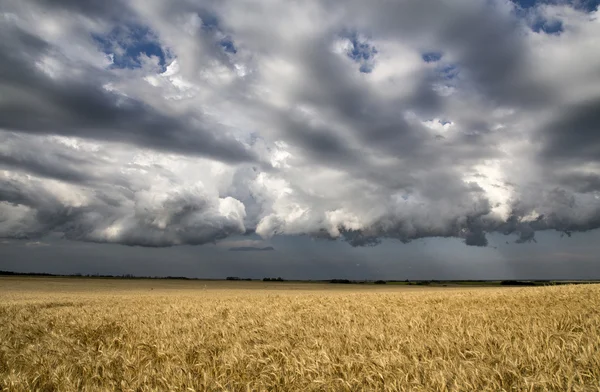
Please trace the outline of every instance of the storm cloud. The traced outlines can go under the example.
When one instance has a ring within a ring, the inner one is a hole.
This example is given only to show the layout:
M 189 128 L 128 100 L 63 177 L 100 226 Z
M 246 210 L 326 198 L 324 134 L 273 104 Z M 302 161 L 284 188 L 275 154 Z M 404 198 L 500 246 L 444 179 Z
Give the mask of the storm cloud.
M 540 2 L 532 5 L 509 1 L 361 2 L 312 1 L 305 3 L 250 1 L 126 1 L 100 2 L 7 0 L 0 16 L 0 237 L 37 240 L 51 234 L 78 241 L 159 247 L 214 243 L 236 234 L 255 233 L 265 239 L 278 235 L 306 235 L 322 239 L 341 239 L 353 246 L 377 246 L 385 238 L 405 242 L 428 237 L 460 237 L 468 246 L 488 246 L 488 233 L 516 235 L 516 243 L 535 242 L 535 232 L 553 230 L 570 233 L 600 228 L 600 52 L 597 45 L 600 27 L 597 3 Z

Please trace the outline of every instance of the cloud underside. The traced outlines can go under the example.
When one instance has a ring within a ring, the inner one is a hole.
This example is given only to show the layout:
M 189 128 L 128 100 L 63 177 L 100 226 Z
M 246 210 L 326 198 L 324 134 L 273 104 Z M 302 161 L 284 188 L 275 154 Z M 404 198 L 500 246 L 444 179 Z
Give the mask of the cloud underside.
M 272 251 L 276 250 L 272 247 L 233 247 L 228 249 L 230 250 L 228 251 L 239 251 L 243 252 L 252 251 Z
M 98 2 L 9 0 L 0 11 L 0 174 L 0 237 L 35 240 L 54 233 L 75 240 L 146 246 L 199 245 L 253 232 L 265 238 L 275 235 L 307 235 L 325 239 L 342 239 L 354 246 L 375 246 L 385 237 L 406 242 L 425 237 L 456 237 L 473 246 L 487 246 L 486 233 L 516 234 L 516 243 L 534 241 L 536 230 L 558 230 L 568 234 L 600 228 L 600 53 L 597 49 L 600 21 L 596 9 L 575 4 L 541 3 L 527 9 L 506 0 L 439 2 L 435 8 L 418 2 L 328 3 L 174 1 L 166 4 L 138 0 L 124 1 L 105 6 Z

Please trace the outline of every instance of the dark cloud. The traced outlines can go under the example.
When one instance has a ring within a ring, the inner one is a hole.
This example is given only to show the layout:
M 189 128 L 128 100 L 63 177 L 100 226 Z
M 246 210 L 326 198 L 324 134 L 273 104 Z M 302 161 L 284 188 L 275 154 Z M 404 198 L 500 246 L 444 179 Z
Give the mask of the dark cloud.
M 41 141 L 31 136 L 12 133 L 0 133 L 0 168 L 5 168 L 10 170 L 21 171 L 41 177 L 54 179 L 71 183 L 77 183 L 81 184 L 105 180 L 93 170 L 108 163 L 99 156 L 87 156 L 71 153 L 57 148 L 51 143 Z M 116 174 L 109 180 L 113 184 L 122 184 L 122 179 Z
M 0 101 L 0 128 L 37 134 L 55 134 L 129 143 L 155 149 L 167 150 L 185 154 L 202 155 L 229 162 L 252 161 L 258 159 L 247 147 L 227 134 L 227 130 L 197 114 L 186 113 L 182 116 L 165 115 L 144 102 L 109 91 L 104 86 L 116 80 L 109 73 L 89 66 L 80 65 L 76 71 L 86 76 L 73 77 L 69 74 L 59 79 L 54 79 L 43 72 L 36 66 L 39 55 L 62 56 L 55 53 L 58 49 L 51 44 L 16 27 L 6 23 L 2 29 L 5 37 L 0 46 L 0 92 L 11 99 Z
M 67 239 L 95 242 L 106 242 L 133 245 L 159 247 L 187 244 L 198 245 L 216 241 L 233 234 L 241 234 L 245 232 L 243 221 L 245 214 L 243 205 L 235 199 L 229 198 L 215 200 L 198 189 L 189 189 L 178 191 L 172 191 L 164 195 L 159 195 L 161 200 L 157 202 L 143 193 L 134 194 L 132 200 L 123 199 L 110 201 L 101 197 L 84 206 L 67 206 L 55 195 L 50 192 L 39 182 L 9 180 L 0 182 L 0 213 L 11 213 L 10 205 L 14 208 L 21 206 L 26 207 L 25 218 L 21 217 L 17 224 L 4 227 L 0 235 L 6 238 L 37 238 L 53 233 L 60 233 Z M 23 222 L 27 223 L 26 228 L 21 227 Z
M 98 0 L 93 0 L 82 2 L 75 0 L 60 0 L 56 1 L 52 0 L 34 0 L 32 1 L 50 10 L 62 9 L 70 11 L 75 13 L 93 17 L 122 19 L 124 15 L 131 14 L 132 11 L 127 1 L 116 0 L 112 0 L 109 2 Z
M 595 192 L 600 191 L 600 175 L 590 173 L 586 173 L 574 172 L 575 173 L 570 173 L 560 178 L 561 184 L 568 187 L 576 192 L 584 193 Z
M 600 98 L 596 98 L 562 108 L 549 123 L 545 124 L 539 132 L 540 136 L 546 140 L 544 155 L 548 160 L 561 159 L 569 161 L 573 161 L 585 162 L 591 160 L 600 161 Z
M 0 49 L 0 235 L 11 238 L 35 238 L 54 233 L 76 240 L 156 247 L 217 242 L 233 234 L 256 233 L 264 237 L 282 234 L 343 239 L 353 246 L 379 245 L 386 238 L 405 242 L 428 237 L 458 238 L 468 246 L 486 247 L 490 233 L 516 234 L 518 243 L 535 242 L 535 232 L 552 229 L 568 233 L 600 227 L 599 177 L 600 143 L 600 102 L 596 89 L 600 76 L 592 65 L 600 63 L 589 46 L 598 32 L 580 7 L 570 9 L 549 4 L 526 11 L 507 2 L 438 2 L 435 7 L 419 2 L 338 3 L 324 0 L 303 8 L 283 3 L 246 5 L 229 2 L 176 1 L 167 5 L 133 1 L 114 3 L 39 0 L 26 9 L 17 1 L 8 2 Z M 532 25 L 533 16 L 558 23 L 561 29 Z M 582 60 L 566 64 L 564 57 Z
M 381 244 L 381 233 L 375 233 L 375 235 L 370 234 L 365 230 L 351 230 L 342 229 L 340 231 L 343 238 L 351 245 L 355 247 L 358 246 L 362 247 L 365 246 L 375 246 Z
M 483 231 L 476 231 L 474 232 L 469 232 L 465 237 L 465 244 L 469 246 L 486 246 L 488 245 L 488 241 Z

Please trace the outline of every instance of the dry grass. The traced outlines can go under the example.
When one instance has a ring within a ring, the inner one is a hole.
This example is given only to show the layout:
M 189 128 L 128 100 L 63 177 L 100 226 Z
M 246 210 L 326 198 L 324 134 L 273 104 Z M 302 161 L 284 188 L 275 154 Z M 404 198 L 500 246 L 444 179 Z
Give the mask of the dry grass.
M 528 288 L 452 289 L 361 288 L 357 290 L 325 290 L 324 286 L 250 285 L 240 290 L 203 283 L 131 282 L 0 278 L 0 389 L 10 391 L 147 391 L 223 391 L 375 391 L 379 390 L 444 391 L 531 391 L 600 391 L 600 285 Z

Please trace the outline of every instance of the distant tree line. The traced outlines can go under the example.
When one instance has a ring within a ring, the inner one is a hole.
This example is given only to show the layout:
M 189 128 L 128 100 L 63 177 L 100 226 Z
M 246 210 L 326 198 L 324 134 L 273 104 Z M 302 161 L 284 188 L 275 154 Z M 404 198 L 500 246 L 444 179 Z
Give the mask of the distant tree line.
M 303 280 L 307 282 L 327 282 L 335 284 L 388 284 L 423 285 L 460 285 L 464 284 L 469 285 L 491 285 L 514 286 L 539 286 L 554 285 L 575 284 L 598 283 L 598 280 L 566 280 L 562 281 L 550 280 L 501 280 L 413 280 L 378 280 L 374 281 L 364 280 L 334 279 L 317 281 L 313 280 Z M 28 272 L 19 272 L 0 270 L 0 276 L 18 276 L 61 277 L 70 277 L 126 279 L 160 279 L 183 280 L 221 280 L 219 279 L 213 279 L 193 278 L 182 276 L 137 276 L 130 274 L 115 275 L 107 274 L 84 274 L 80 273 L 70 274 L 59 274 Z M 267 282 L 282 282 L 287 281 L 280 277 L 274 278 L 270 277 L 266 277 L 261 280 Z M 242 278 L 234 276 L 230 276 L 225 279 L 231 281 L 251 281 L 254 279 L 248 278 Z
M 536 282 L 528 281 L 507 280 L 505 280 L 500 283 L 501 285 L 510 286 L 536 286 Z
M 47 273 L 34 273 L 32 272 L 28 273 L 24 273 L 9 271 L 0 270 L 0 276 L 49 276 L 55 276 L 55 275 Z
M 364 280 L 359 280 L 339 279 L 333 279 L 329 280 L 329 283 L 340 284 L 364 284 L 369 282 Z M 373 282 L 375 284 L 385 284 L 388 283 L 384 280 L 378 280 Z
M 0 270 L 0 276 L 34 276 L 57 277 L 89 278 L 100 278 L 123 279 L 157 279 L 196 280 L 200 280 L 197 278 L 192 278 L 181 276 L 138 276 L 131 274 L 114 275 L 110 274 L 98 274 L 100 273 L 88 274 L 77 273 L 71 274 L 56 274 L 46 273 L 24 272 L 20 272 L 8 271 Z

